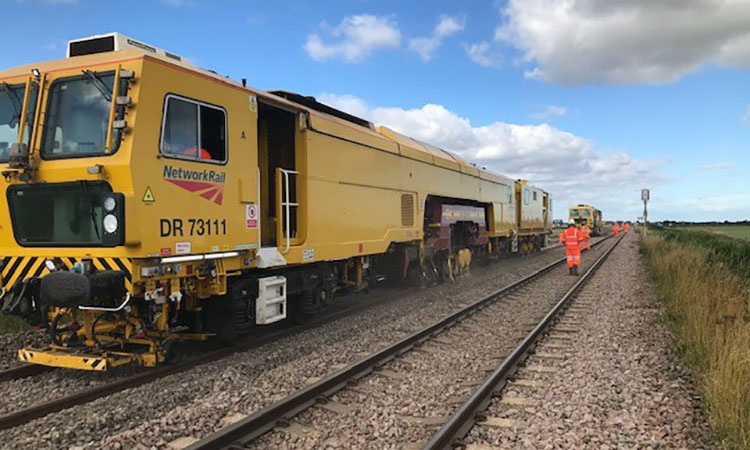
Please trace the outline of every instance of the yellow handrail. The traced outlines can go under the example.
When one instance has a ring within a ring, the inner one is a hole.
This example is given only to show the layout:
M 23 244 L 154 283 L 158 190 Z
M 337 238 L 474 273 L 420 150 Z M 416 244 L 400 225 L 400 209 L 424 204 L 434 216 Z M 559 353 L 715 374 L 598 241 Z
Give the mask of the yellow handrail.
M 26 117 L 28 113 L 28 104 L 30 97 L 30 93 L 32 85 L 32 77 L 28 77 L 24 94 L 20 119 L 19 126 L 19 132 L 17 140 L 17 144 L 22 144 L 24 132 L 26 128 Z M 33 131 L 30 127 L 29 132 L 31 136 L 32 131 Z
M 109 154 L 111 150 L 114 131 L 113 127 L 115 119 L 117 107 L 117 98 L 119 94 L 119 89 L 122 65 L 118 64 L 115 74 L 115 77 L 112 90 L 112 97 L 111 101 L 107 135 L 105 149 L 104 148 L 105 154 Z

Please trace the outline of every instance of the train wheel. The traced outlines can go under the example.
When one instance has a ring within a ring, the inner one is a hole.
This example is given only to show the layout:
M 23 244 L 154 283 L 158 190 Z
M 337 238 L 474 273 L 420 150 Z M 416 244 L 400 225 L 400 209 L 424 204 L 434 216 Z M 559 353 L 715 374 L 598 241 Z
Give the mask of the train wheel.
M 65 308 L 56 314 L 52 321 L 48 331 L 50 338 L 55 345 L 62 346 L 72 346 L 78 343 L 78 331 L 81 327 L 77 321 L 75 315 L 72 310 Z
M 172 365 L 177 364 L 182 361 L 183 361 L 186 355 L 186 349 L 184 341 L 172 338 L 167 338 L 162 341 L 161 345 L 165 360 L 165 363 Z
M 249 298 L 240 297 L 232 299 L 232 313 L 234 324 L 234 329 L 237 334 L 245 334 L 251 331 L 255 324 L 255 302 Z
M 413 261 L 409 266 L 407 270 L 407 284 L 410 286 L 418 287 L 420 288 L 425 287 L 425 278 L 422 269 L 420 265 L 417 261 Z
M 313 290 L 308 290 L 293 296 L 292 312 L 292 316 L 295 322 L 302 325 L 310 323 L 314 319 L 315 315 L 320 309 L 320 303 L 316 301 L 315 295 Z

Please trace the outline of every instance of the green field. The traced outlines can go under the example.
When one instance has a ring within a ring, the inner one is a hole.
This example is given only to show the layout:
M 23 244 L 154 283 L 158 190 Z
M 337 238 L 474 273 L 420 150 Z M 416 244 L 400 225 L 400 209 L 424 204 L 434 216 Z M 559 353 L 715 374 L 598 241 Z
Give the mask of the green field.
M 692 231 L 703 231 L 722 235 L 738 239 L 741 239 L 750 241 L 750 226 L 746 225 L 694 225 L 692 226 L 681 227 L 681 228 Z

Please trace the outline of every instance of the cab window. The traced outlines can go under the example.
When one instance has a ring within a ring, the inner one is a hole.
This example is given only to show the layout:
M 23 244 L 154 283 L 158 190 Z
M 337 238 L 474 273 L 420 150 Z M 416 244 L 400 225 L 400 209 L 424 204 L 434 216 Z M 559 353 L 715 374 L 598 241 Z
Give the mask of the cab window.
M 23 126 L 24 130 L 22 142 L 29 144 L 30 132 L 34 116 L 38 89 L 36 83 L 32 84 L 32 89 L 29 96 L 29 103 L 26 121 L 22 120 L 22 113 L 24 97 L 26 85 L 9 85 L 5 83 L 0 83 L 0 163 L 8 161 L 10 146 L 14 143 L 18 141 L 19 131 L 19 127 Z
M 537 193 L 535 190 L 533 193 L 533 200 L 536 201 L 537 201 Z
M 166 98 L 160 146 L 161 154 L 168 157 L 215 163 L 223 163 L 227 161 L 226 138 L 226 111 L 218 107 L 186 98 L 170 95 Z
M 529 204 L 529 197 L 530 197 L 529 193 L 530 193 L 528 189 L 524 189 L 524 204 Z
M 49 89 L 49 98 L 44 127 L 41 154 L 46 159 L 55 159 L 102 155 L 105 154 L 111 103 L 112 89 L 115 77 L 113 72 L 102 73 L 86 72 L 86 75 L 64 78 L 53 81 Z

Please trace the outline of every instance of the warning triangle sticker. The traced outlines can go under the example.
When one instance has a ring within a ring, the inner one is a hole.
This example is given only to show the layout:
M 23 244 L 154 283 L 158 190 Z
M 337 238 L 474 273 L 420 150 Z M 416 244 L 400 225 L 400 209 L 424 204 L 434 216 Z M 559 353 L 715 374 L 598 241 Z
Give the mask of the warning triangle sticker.
M 156 200 L 149 186 L 148 185 L 143 196 L 142 201 L 145 203 L 152 203 Z

